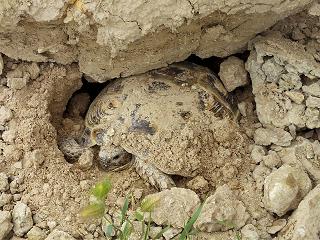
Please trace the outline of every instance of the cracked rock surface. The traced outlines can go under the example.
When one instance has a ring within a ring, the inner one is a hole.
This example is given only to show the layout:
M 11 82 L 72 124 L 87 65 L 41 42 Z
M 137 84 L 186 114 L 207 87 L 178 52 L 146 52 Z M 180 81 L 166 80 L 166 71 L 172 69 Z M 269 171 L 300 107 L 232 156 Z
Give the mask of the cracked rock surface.
M 79 62 L 81 72 L 85 73 L 89 79 L 101 82 L 116 77 L 141 73 L 151 69 L 162 67 L 170 63 L 184 60 L 191 54 L 195 54 L 201 57 L 218 56 L 226 56 L 244 49 L 248 41 L 258 33 L 264 31 L 281 19 L 300 11 L 310 4 L 312 0 L 290 1 L 274 0 L 269 2 L 252 0 L 246 1 L 177 0 L 148 1 L 142 0 L 122 0 L 116 1 L 76 0 L 72 1 L 62 0 L 34 0 L 30 1 L 2 0 L 0 7 L 0 52 L 12 58 L 38 62 L 47 61 L 53 61 L 64 64 Z

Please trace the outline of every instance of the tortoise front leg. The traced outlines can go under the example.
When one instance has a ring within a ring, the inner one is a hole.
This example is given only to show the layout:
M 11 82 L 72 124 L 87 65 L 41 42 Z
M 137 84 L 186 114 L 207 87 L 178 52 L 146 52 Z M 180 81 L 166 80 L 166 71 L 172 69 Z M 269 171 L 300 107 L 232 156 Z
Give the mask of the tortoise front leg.
M 166 174 L 160 170 L 150 163 L 137 157 L 134 157 L 133 162 L 135 168 L 138 174 L 152 185 L 161 190 L 169 189 L 175 186 L 175 184 L 171 177 Z

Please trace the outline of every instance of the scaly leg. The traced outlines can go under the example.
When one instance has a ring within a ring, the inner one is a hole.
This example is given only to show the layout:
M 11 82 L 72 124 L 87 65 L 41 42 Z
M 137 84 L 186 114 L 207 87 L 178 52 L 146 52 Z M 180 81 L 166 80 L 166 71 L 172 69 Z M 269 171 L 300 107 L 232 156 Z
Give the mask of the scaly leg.
M 135 157 L 133 160 L 133 164 L 137 172 L 141 177 L 147 181 L 149 181 L 152 185 L 161 190 L 170 189 L 170 188 L 175 186 L 175 184 L 171 177 L 161 171 L 153 165 L 139 158 Z

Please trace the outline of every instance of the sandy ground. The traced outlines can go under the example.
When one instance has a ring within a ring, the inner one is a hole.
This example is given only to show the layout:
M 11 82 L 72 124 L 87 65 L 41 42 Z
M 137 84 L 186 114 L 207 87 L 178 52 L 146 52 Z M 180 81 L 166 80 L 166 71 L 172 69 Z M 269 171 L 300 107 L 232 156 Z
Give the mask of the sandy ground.
M 320 46 L 319 3 L 308 10 L 280 21 L 271 29 L 249 42 L 247 51 L 236 56 L 242 59 L 219 59 L 224 65 L 219 74 L 239 110 L 239 117 L 236 123 L 220 122 L 216 129 L 215 143 L 206 140 L 210 137 L 203 126 L 197 126 L 201 133 L 196 140 L 209 143 L 206 147 L 200 144 L 197 150 L 214 149 L 201 163 L 201 171 L 194 177 L 174 177 L 177 187 L 191 189 L 202 201 L 209 197 L 206 202 L 206 212 L 196 224 L 201 231 L 194 239 L 234 239 L 238 231 L 244 240 L 265 239 L 319 239 L 320 225 L 319 194 L 320 168 L 320 79 Z M 78 136 L 84 128 L 84 114 L 96 94 L 91 88 L 97 85 L 87 83 L 82 87 L 84 81 L 93 79 L 84 74 L 75 63 L 60 64 L 37 61 L 31 62 L 15 60 L 2 53 L 0 68 L 0 239 L 104 239 L 100 220 L 86 221 L 79 216 L 79 210 L 89 202 L 89 190 L 94 183 L 108 176 L 114 185 L 106 202 L 108 209 L 107 214 L 115 220 L 125 196 L 132 193 L 138 203 L 145 196 L 159 191 L 139 176 L 132 167 L 118 172 L 106 172 L 101 169 L 96 158 L 81 162 L 67 162 L 57 145 L 58 138 L 65 135 Z M 220 226 L 217 222 L 223 218 L 236 223 L 233 227 Z M 174 222 L 179 214 L 173 212 L 167 219 Z M 157 213 L 160 219 L 167 215 L 160 208 Z M 170 206 L 174 209 L 180 200 L 174 200 Z M 162 225 L 155 218 L 153 227 Z M 170 198 L 172 192 L 165 192 L 163 196 Z M 210 65 L 218 64 L 215 58 Z M 57 234 L 57 230 L 64 231 L 62 235 Z M 163 209 L 169 206 L 164 202 Z M 186 194 L 185 201 L 190 203 Z M 132 212 L 136 206 L 131 206 Z

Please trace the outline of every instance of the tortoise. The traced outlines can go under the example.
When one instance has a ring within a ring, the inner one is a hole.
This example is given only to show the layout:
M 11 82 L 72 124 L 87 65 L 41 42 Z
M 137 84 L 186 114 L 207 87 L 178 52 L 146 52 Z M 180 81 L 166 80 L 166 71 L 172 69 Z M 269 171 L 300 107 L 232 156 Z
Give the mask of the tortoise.
M 77 158 L 87 149 L 95 145 L 100 146 L 99 156 L 101 165 L 107 170 L 124 165 L 129 162 L 133 164 L 138 174 L 159 189 L 166 189 L 175 185 L 170 175 L 178 175 L 186 177 L 192 177 L 199 173 L 203 152 L 209 152 L 205 143 L 199 144 L 204 133 L 212 130 L 208 128 L 221 119 L 235 119 L 235 111 L 231 104 L 226 97 L 227 93 L 222 84 L 213 72 L 206 68 L 192 63 L 183 62 L 135 76 L 112 80 L 93 101 L 88 110 L 85 119 L 85 129 L 80 140 L 70 139 L 65 139 L 60 142 L 59 147 L 66 157 Z

